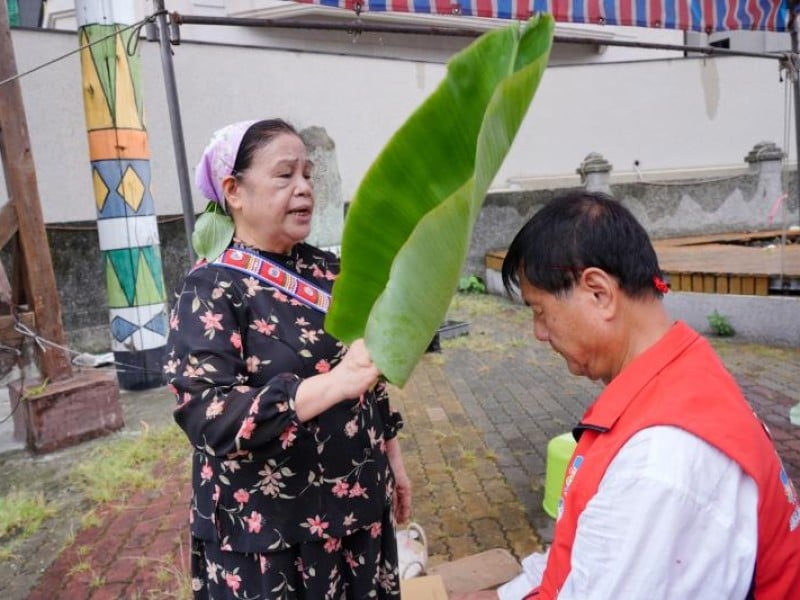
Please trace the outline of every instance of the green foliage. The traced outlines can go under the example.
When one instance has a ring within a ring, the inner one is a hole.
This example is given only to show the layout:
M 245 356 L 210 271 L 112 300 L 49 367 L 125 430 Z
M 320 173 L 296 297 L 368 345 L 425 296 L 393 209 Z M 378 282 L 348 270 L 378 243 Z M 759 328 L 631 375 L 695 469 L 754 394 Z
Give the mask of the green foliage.
M 213 261 L 221 255 L 231 242 L 234 232 L 234 224 L 232 218 L 224 212 L 217 202 L 209 202 L 205 210 L 196 221 L 194 230 L 192 234 L 192 245 L 199 258 Z
M 463 277 L 459 280 L 458 291 L 462 293 L 473 294 L 483 294 L 487 293 L 487 288 L 485 283 L 480 277 L 473 275 L 467 277 Z
M 486 33 L 448 63 L 448 76 L 393 136 L 367 172 L 348 211 L 342 242 L 342 272 L 334 284 L 333 303 L 325 321 L 326 329 L 346 343 L 363 336 L 377 366 L 390 382 L 402 387 L 441 324 L 458 283 L 472 231 L 486 193 L 510 147 L 546 68 L 555 24 L 550 15 L 538 15 L 529 21 Z M 376 224 L 380 224 L 380 235 L 375 235 Z
M 730 337 L 735 335 L 735 330 L 729 321 L 727 317 L 721 314 L 715 309 L 707 318 L 712 332 L 718 336 L 723 337 Z
M 140 435 L 134 438 L 121 438 L 96 447 L 90 453 L 86 460 L 81 462 L 72 473 L 72 478 L 86 496 L 96 502 L 105 502 L 124 498 L 140 489 L 157 489 L 161 483 L 154 473 L 155 468 L 166 461 L 175 461 L 187 458 L 185 435 L 175 424 L 170 426 L 152 433 L 147 426 Z
M 56 513 L 56 507 L 46 501 L 43 492 L 32 493 L 27 491 L 14 489 L 0 498 L 0 540 L 13 536 L 27 537 L 36 531 L 45 519 Z

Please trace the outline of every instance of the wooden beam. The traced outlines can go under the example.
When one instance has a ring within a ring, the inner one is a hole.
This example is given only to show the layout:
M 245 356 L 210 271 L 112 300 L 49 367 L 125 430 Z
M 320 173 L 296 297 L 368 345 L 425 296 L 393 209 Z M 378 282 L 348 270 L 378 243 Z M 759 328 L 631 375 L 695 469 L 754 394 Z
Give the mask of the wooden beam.
M 15 209 L 11 199 L 0 210 L 0 248 L 5 247 L 10 241 L 18 230 L 18 226 Z
M 721 294 L 725 294 L 729 293 L 729 285 L 728 276 L 723 274 L 718 274 L 716 277 L 716 291 Z
M 755 294 L 755 278 L 752 276 L 743 276 L 741 279 L 742 283 L 741 292 L 742 294 L 751 295 Z
M 769 295 L 769 278 L 764 276 L 757 276 L 755 279 L 755 294 L 758 295 L 765 296 Z
M 19 346 L 25 336 L 17 332 L 14 328 L 18 320 L 32 330 L 35 330 L 35 316 L 33 312 L 24 312 L 18 314 L 16 318 L 11 315 L 4 315 L 0 316 L 0 344 L 15 347 Z
M 15 212 L 18 226 L 26 287 L 29 293 L 28 300 L 35 314 L 38 332 L 42 337 L 57 344 L 64 345 L 65 341 L 60 305 L 39 196 L 34 163 L 31 150 L 20 84 L 16 78 L 0 86 L 0 150 L 9 198 Z M 0 80 L 4 81 L 17 76 L 17 70 L 6 2 L 0 2 Z M 66 352 L 51 351 L 40 353 L 39 362 L 44 377 L 52 382 L 72 376 L 71 364 Z

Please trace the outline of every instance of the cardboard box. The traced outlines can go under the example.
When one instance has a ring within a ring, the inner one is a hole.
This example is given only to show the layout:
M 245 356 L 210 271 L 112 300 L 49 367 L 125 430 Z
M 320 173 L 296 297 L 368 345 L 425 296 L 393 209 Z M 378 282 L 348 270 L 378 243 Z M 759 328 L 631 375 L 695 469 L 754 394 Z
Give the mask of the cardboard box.
M 512 579 L 521 572 L 521 566 L 515 557 L 505 549 L 496 548 L 490 550 L 438 565 L 427 570 L 429 575 L 437 575 L 441 577 L 447 594 L 461 594 L 481 590 L 494 589 Z M 412 600 L 416 600 L 416 596 L 408 596 Z
M 401 580 L 401 598 L 404 600 L 448 600 L 448 595 L 442 577 L 438 575 L 427 575 Z

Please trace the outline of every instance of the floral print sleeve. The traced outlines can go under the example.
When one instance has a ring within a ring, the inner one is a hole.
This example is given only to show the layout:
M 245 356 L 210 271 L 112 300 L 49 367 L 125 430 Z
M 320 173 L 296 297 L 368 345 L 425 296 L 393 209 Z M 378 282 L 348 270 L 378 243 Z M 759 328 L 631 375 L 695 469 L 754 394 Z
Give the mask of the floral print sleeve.
M 388 440 L 395 437 L 404 424 L 400 413 L 391 409 L 390 400 L 385 383 L 381 382 L 376 387 L 375 391 L 379 407 L 382 412 L 382 418 L 384 425 L 384 439 Z
M 168 359 L 165 368 L 178 399 L 175 417 L 194 445 L 213 455 L 224 455 L 248 450 L 280 436 L 295 419 L 293 396 L 300 377 L 292 373 L 297 361 L 280 340 L 269 337 L 279 328 L 274 311 L 257 318 L 249 308 L 247 301 L 263 290 L 255 280 L 230 273 L 218 268 L 200 268 L 188 277 L 176 299 L 170 318 L 171 335 Z M 259 344 L 245 344 L 246 339 L 264 337 Z M 284 363 L 282 368 L 267 368 L 277 362 Z

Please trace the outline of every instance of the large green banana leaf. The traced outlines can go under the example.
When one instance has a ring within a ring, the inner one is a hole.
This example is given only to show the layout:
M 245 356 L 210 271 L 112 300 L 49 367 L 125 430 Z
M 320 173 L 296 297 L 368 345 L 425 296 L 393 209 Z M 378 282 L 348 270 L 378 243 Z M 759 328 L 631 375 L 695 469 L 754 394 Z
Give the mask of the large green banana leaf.
M 457 286 L 474 224 L 487 191 L 509 149 L 547 65 L 554 27 L 551 15 L 538 15 L 527 22 L 486 33 L 449 61 L 447 77 L 391 138 L 362 180 L 347 215 L 343 233 L 340 276 L 334 284 L 332 305 L 326 319 L 326 329 L 346 343 L 363 336 L 375 363 L 389 382 L 403 386 L 442 322 Z

